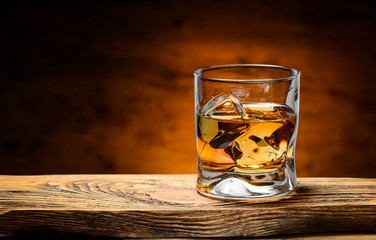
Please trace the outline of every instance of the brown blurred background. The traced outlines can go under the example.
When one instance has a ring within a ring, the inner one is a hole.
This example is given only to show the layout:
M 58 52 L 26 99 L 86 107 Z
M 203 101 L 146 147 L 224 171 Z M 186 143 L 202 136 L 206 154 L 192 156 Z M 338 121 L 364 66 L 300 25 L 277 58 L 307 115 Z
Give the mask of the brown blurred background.
M 298 176 L 331 176 L 376 177 L 375 137 L 376 99 L 376 78 L 374 62 L 376 55 L 376 1 L 290 1 L 237 1 L 141 1 L 41 1 L 37 2 L 2 1 L 0 11 L 1 42 L 0 91 L 0 174 L 93 173 L 196 173 L 193 96 L 193 73 L 195 69 L 211 65 L 231 63 L 263 63 L 284 65 L 296 68 L 302 71 L 300 120 L 296 158 Z

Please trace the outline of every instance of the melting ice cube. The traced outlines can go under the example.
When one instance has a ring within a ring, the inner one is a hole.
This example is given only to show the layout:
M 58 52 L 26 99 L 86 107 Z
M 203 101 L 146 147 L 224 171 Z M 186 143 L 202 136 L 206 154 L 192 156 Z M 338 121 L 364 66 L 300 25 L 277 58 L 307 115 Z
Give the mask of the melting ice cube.
M 221 107 L 227 109 L 232 106 L 241 117 L 245 116 L 245 115 L 242 104 L 237 94 L 233 93 L 229 92 L 231 93 L 226 93 L 219 96 L 217 96 L 210 100 L 207 104 L 203 106 L 201 111 L 204 116 L 210 116 L 214 115 L 216 109 L 221 108 Z

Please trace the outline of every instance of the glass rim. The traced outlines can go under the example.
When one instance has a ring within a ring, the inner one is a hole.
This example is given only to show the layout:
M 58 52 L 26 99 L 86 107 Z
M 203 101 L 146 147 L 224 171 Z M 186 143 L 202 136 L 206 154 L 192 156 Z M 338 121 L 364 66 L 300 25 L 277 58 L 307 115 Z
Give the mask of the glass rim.
M 221 65 L 215 65 L 198 69 L 194 73 L 195 77 L 210 81 L 222 82 L 235 83 L 259 83 L 272 82 L 289 81 L 295 79 L 299 77 L 301 73 L 296 69 L 284 66 L 279 65 L 261 64 L 225 64 Z M 206 77 L 201 75 L 204 71 L 216 69 L 225 69 L 228 68 L 258 68 L 271 69 L 288 70 L 291 74 L 290 76 L 278 78 L 247 78 L 241 79 L 224 78 Z

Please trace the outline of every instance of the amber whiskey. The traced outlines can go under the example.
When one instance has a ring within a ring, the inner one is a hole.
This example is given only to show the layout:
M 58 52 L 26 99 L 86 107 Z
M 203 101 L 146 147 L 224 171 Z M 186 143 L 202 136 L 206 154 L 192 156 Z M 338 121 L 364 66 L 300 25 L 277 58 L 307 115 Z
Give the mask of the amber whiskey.
M 290 157 L 294 148 L 292 145 L 294 141 L 290 141 L 293 135 L 296 123 L 296 115 L 288 106 L 276 104 L 251 103 L 247 103 L 242 105 L 243 112 L 241 116 L 235 111 L 228 111 L 225 103 L 221 109 L 217 109 L 209 115 L 198 114 L 196 121 L 198 160 L 199 173 L 198 186 L 199 191 L 210 193 L 211 189 L 222 180 L 231 176 L 235 176 L 242 181 L 248 181 L 259 180 L 252 183 L 265 182 L 265 178 L 271 180 L 284 177 L 284 169 L 289 162 L 294 160 Z

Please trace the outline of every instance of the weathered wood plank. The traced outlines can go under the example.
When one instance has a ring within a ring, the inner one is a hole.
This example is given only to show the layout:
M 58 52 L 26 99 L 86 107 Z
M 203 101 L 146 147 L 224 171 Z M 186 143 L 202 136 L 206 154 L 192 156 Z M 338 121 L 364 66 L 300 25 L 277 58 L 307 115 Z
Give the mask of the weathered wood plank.
M 130 237 L 205 237 L 268 236 L 290 234 L 302 234 L 336 232 L 376 232 L 376 179 L 336 178 L 299 178 L 298 193 L 292 198 L 273 203 L 251 204 L 247 202 L 228 202 L 201 197 L 195 190 L 195 175 L 45 175 L 43 176 L 0 176 L 0 233 L 7 236 L 36 232 L 42 232 L 83 236 Z

